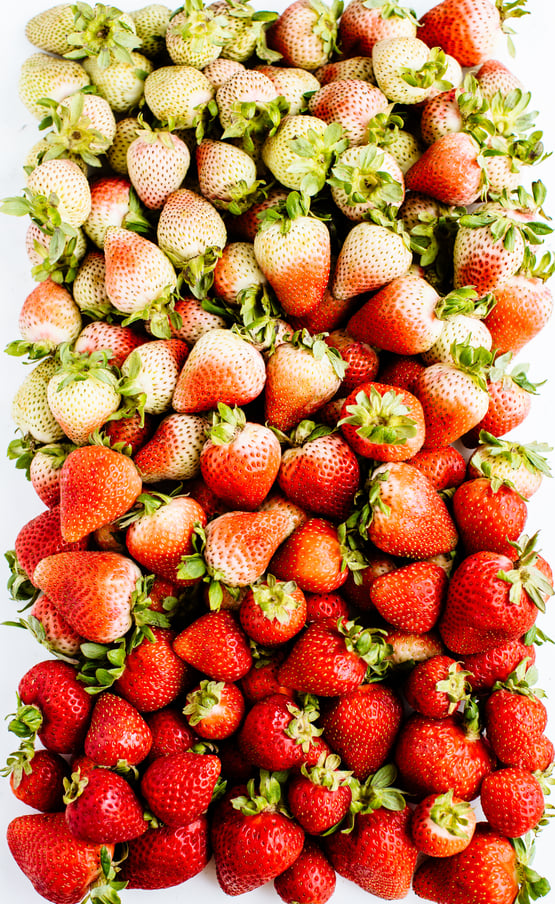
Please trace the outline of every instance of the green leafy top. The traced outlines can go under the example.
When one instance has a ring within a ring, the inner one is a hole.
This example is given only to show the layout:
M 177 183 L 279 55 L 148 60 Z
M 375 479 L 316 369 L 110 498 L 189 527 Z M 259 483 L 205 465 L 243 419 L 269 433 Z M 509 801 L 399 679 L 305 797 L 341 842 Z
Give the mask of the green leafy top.
M 358 427 L 356 433 L 362 438 L 373 444 L 404 445 L 417 434 L 416 421 L 411 416 L 403 396 L 392 389 L 382 394 L 372 385 L 369 395 L 363 389 L 357 393 L 355 403 L 347 406 L 348 416 L 343 418 L 338 422 L 338 427 L 346 424 Z
M 541 612 L 545 611 L 545 597 L 552 596 L 555 592 L 550 582 L 542 571 L 536 567 L 538 556 L 536 545 L 538 536 L 538 532 L 529 538 L 525 534 L 521 537 L 519 542 L 510 542 L 518 554 L 514 568 L 507 572 L 500 570 L 496 576 L 510 585 L 509 601 L 514 604 L 519 604 L 523 590 Z
M 136 35 L 135 26 L 131 17 L 115 7 L 97 3 L 93 9 L 88 3 L 78 2 L 73 5 L 75 27 L 75 31 L 67 36 L 67 42 L 76 48 L 65 54 L 66 58 L 76 60 L 88 58 L 96 58 L 100 69 L 106 69 L 114 62 L 133 64 L 132 52 L 141 46 L 141 39 Z

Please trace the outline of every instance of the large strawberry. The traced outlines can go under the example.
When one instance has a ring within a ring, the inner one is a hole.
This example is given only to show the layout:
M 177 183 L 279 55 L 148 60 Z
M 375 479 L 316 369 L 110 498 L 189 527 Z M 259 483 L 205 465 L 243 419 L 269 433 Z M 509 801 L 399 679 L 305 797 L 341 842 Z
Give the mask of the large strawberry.
M 472 839 L 476 824 L 476 816 L 470 804 L 454 796 L 452 789 L 442 794 L 430 794 L 417 804 L 412 816 L 411 832 L 413 840 L 419 851 L 433 857 L 450 857 L 466 848 Z M 486 776 L 485 783 L 490 777 Z
M 210 754 L 200 754 L 192 752 L 184 752 L 157 758 L 148 767 L 141 781 L 141 792 L 152 812 L 166 824 L 172 827 L 184 826 L 192 822 L 206 811 L 211 801 L 213 792 L 221 770 L 221 763 L 217 756 Z
M 340 299 L 347 298 L 380 288 L 392 280 L 405 274 L 412 263 L 412 255 L 408 246 L 408 234 L 401 229 L 398 221 L 392 222 L 386 220 L 385 224 L 370 222 L 357 223 L 347 235 L 339 253 L 331 285 L 331 290 L 334 296 Z
M 164 826 L 150 828 L 140 838 L 129 841 L 127 858 L 122 866 L 121 879 L 126 882 L 128 888 L 157 889 L 179 885 L 201 872 L 208 862 L 210 854 L 209 843 L 209 826 L 206 816 L 200 816 L 189 824 L 175 828 Z
M 323 4 L 316 4 L 307 0 L 297 0 L 289 5 L 276 22 L 272 24 L 268 34 L 269 44 L 275 51 L 279 52 L 287 65 L 313 70 L 326 63 L 331 55 L 336 45 L 338 19 L 342 10 L 341 4 L 336 3 L 330 8 Z
M 296 704 L 284 694 L 276 693 L 255 702 L 247 715 L 238 735 L 239 746 L 246 759 L 255 766 L 272 771 L 277 771 L 299 767 L 304 761 L 313 762 L 315 758 L 315 743 L 322 730 L 313 724 L 319 715 L 319 711 L 310 698 L 303 707 Z
M 520 2 L 515 4 L 493 3 L 489 0 L 443 0 L 424 14 L 420 20 L 419 37 L 431 47 L 439 45 L 447 52 L 456 57 L 463 66 L 475 66 L 490 57 L 502 30 L 509 30 L 504 28 L 504 21 L 511 16 L 520 16 L 525 13 Z
M 126 656 L 121 671 L 114 683 L 114 690 L 143 713 L 158 710 L 172 702 L 191 686 L 192 680 L 189 667 L 173 650 L 173 642 L 176 635 L 174 631 L 156 626 L 149 627 L 147 634 Z
M 369 600 L 383 618 L 393 627 L 416 633 L 424 633 L 432 629 L 438 620 L 442 610 L 448 585 L 448 579 L 444 569 L 433 561 L 420 561 L 404 565 L 392 571 L 377 575 L 369 586 Z
M 544 792 L 538 779 L 528 771 L 519 767 L 506 767 L 498 770 L 485 778 L 480 791 L 480 801 L 486 817 L 491 827 L 506 836 L 516 838 L 524 835 L 536 827 L 543 815 L 545 806 Z
M 122 776 L 105 769 L 93 769 L 83 778 L 79 770 L 72 775 L 72 782 L 68 784 L 64 800 L 66 804 L 66 821 L 72 835 L 79 840 L 91 843 L 116 843 L 130 840 L 143 834 L 147 829 L 147 823 L 143 816 L 143 810 L 139 800 L 129 784 Z
M 523 532 L 527 517 L 527 504 L 510 485 L 498 485 L 484 477 L 465 481 L 455 492 L 453 499 L 453 514 L 466 553 L 470 554 L 483 550 L 500 553 L 512 559 L 517 553 L 514 545 Z
M 479 145 L 467 132 L 450 132 L 436 140 L 412 166 L 404 176 L 407 189 L 426 194 L 445 204 L 452 205 L 469 205 L 478 199 L 482 185 L 482 168 L 479 161 Z
M 213 679 L 220 681 L 235 681 L 247 674 L 252 664 L 252 657 L 246 637 L 232 612 L 222 610 L 217 612 L 209 612 L 194 621 L 178 635 L 174 642 L 174 650 L 184 660 Z

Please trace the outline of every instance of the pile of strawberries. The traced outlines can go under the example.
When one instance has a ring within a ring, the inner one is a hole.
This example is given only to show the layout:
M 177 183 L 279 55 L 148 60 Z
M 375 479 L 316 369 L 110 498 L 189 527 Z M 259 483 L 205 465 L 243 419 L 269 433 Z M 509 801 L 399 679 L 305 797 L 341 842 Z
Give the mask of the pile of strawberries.
M 546 445 L 503 439 L 526 419 L 536 387 L 514 355 L 546 326 L 554 303 L 547 284 L 555 262 L 540 246 L 551 229 L 543 208 L 545 189 L 530 173 L 545 154 L 525 87 L 492 53 L 501 30 L 526 13 L 524 0 L 444 0 L 420 18 L 396 0 L 295 1 L 281 14 L 255 11 L 245 0 L 189 1 L 175 13 L 156 3 L 129 14 L 101 4 L 60 4 L 29 20 L 26 36 L 38 49 L 22 66 L 20 96 L 44 132 L 25 160 L 26 188 L 1 204 L 4 213 L 30 217 L 26 245 L 36 286 L 23 303 L 11 352 L 32 364 L 12 404 L 18 435 L 8 449 L 45 506 L 16 536 L 9 590 L 21 607 L 19 620 L 52 655 L 22 675 L 9 728 L 21 741 L 5 768 L 15 796 L 37 812 L 16 817 L 6 830 L 9 850 L 38 893 L 55 904 L 114 903 L 123 888 L 158 889 L 179 885 L 202 871 L 213 855 L 221 891 L 238 896 L 271 881 L 288 904 L 326 904 L 340 874 L 377 898 L 400 899 L 410 893 L 441 904 L 511 904 L 547 895 L 550 884 L 531 869 L 534 836 L 545 824 L 554 750 L 534 666 L 535 645 L 547 639 L 535 621 L 553 592 L 551 571 L 527 522 L 528 502 L 549 470 Z

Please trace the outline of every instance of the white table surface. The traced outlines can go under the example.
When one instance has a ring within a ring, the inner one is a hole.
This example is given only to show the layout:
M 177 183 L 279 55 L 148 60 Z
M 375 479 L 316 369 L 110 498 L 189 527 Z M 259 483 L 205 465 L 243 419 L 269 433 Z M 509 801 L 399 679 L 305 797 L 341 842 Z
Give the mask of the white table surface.
M 25 22 L 47 5 L 37 0 L 20 0 L 7 6 L 3 33 L 0 198 L 20 194 L 23 184 L 21 166 L 25 153 L 38 138 L 36 123 L 18 99 L 17 86 L 21 62 L 34 51 L 24 37 Z M 533 108 L 540 111 L 538 123 L 544 131 L 546 149 L 555 148 L 555 122 L 551 73 L 553 62 L 553 36 L 555 32 L 555 5 L 552 0 L 529 0 L 531 15 L 515 21 L 517 56 L 511 61 L 502 45 L 496 55 L 508 64 L 533 94 Z M 9 410 L 14 393 L 27 372 L 21 360 L 0 356 L 0 468 L 2 491 L 1 550 L 11 549 L 19 529 L 44 508 L 23 476 L 5 456 L 4 451 L 15 432 Z M 24 248 L 26 221 L 0 216 L 0 251 L 3 283 L 0 310 L 0 334 L 2 347 L 18 336 L 17 319 L 23 301 L 34 286 Z M 550 326 L 520 353 L 518 360 L 531 362 L 530 376 L 534 381 L 549 380 L 535 400 L 529 418 L 514 434 L 520 442 L 543 441 L 555 447 L 555 360 L 553 330 Z M 0 718 L 14 710 L 16 685 L 25 671 L 44 657 L 42 648 L 22 631 L 0 625 Z M 5 828 L 12 817 L 30 810 L 14 799 L 6 779 L 0 782 L 0 875 L 2 879 L 2 900 L 28 904 L 39 904 L 40 898 L 12 860 L 5 843 Z M 123 892 L 123 900 L 150 904 L 176 904 L 186 897 L 212 904 L 226 900 L 215 880 L 213 862 L 200 876 L 179 887 L 159 892 Z M 529 504 L 528 533 L 540 529 L 543 552 L 555 567 L 555 482 L 546 480 L 539 494 Z M 552 644 L 538 649 L 540 684 L 547 692 L 551 721 L 548 732 L 555 741 L 555 653 Z M 548 827 L 538 839 L 535 867 L 555 885 L 555 869 L 553 865 L 554 827 Z M 339 877 L 333 901 L 337 904 L 359 904 L 379 900 Z M 550 159 L 535 170 L 535 178 L 540 177 L 555 196 L 555 159 Z M 17 745 L 15 737 L 2 728 L 0 735 L 0 764 Z M 253 904 L 279 900 L 271 885 L 245 896 Z M 15 617 L 15 606 L 4 589 L 0 591 L 0 621 Z M 546 632 L 555 637 L 555 600 L 538 622 Z M 426 0 L 414 0 L 412 5 L 420 15 L 432 4 Z M 255 0 L 257 8 L 285 9 L 285 0 L 265 5 Z M 8 573 L 3 561 L 0 585 L 4 588 Z M 548 193 L 546 208 L 555 213 L 555 203 Z M 405 901 L 417 901 L 412 892 Z

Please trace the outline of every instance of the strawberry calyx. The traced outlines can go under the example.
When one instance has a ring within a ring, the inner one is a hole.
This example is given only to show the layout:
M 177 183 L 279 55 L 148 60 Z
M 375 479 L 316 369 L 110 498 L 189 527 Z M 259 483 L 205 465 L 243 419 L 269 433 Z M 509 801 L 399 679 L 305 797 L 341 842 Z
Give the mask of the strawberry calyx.
M 179 329 L 182 325 L 181 315 L 174 311 L 176 301 L 180 298 L 180 287 L 185 277 L 179 276 L 177 286 L 168 284 L 159 293 L 156 298 L 149 302 L 144 308 L 134 311 L 121 321 L 121 326 L 127 326 L 140 321 L 146 321 L 153 336 L 160 339 L 172 339 L 172 329 Z
M 186 705 L 183 709 L 183 713 L 191 726 L 196 725 L 205 718 L 209 716 L 214 708 L 220 705 L 222 692 L 225 686 L 225 682 L 219 682 L 212 680 L 202 679 L 197 689 L 189 693 L 186 698 Z
M 288 194 L 286 199 L 280 201 L 271 207 L 265 209 L 257 214 L 259 222 L 259 230 L 263 231 L 277 225 L 283 235 L 287 234 L 291 227 L 291 223 L 295 220 L 302 217 L 315 216 L 310 206 L 310 199 L 307 194 L 301 194 L 295 191 L 293 191 Z M 329 215 L 324 218 L 329 219 Z
M 57 386 L 58 392 L 75 382 L 91 379 L 107 384 L 119 393 L 119 384 L 118 373 L 115 368 L 108 363 L 109 355 L 106 350 L 97 350 L 93 352 L 78 352 L 72 351 L 69 343 L 64 343 L 59 346 L 58 350 L 60 365 L 54 376 L 60 379 Z
M 8 730 L 12 732 L 18 737 L 22 739 L 24 743 L 22 746 L 24 754 L 30 753 L 31 747 L 34 747 L 35 739 L 43 724 L 43 716 L 38 706 L 31 704 L 23 704 L 19 695 L 16 695 L 17 703 L 17 708 L 16 712 L 11 714 L 12 718 L 8 724 Z
M 437 682 L 435 687 L 437 692 L 446 694 L 450 704 L 448 710 L 449 714 L 453 713 L 458 707 L 459 703 L 468 699 L 469 697 L 470 686 L 466 679 L 472 673 L 458 668 L 459 663 L 455 662 L 449 666 L 447 677 Z
M 6 765 L 0 771 L 0 775 L 10 778 L 14 789 L 18 788 L 23 778 L 23 774 L 28 775 L 32 772 L 32 760 L 35 754 L 34 742 L 31 740 L 23 740 L 18 750 L 7 757 Z
M 547 879 L 539 875 L 531 866 L 535 854 L 534 841 L 534 832 L 530 832 L 519 838 L 509 839 L 515 851 L 516 859 L 516 871 L 519 887 L 519 891 L 514 904 L 527 904 L 531 901 L 547 895 L 551 889 L 551 885 Z
M 350 621 L 344 618 L 339 618 L 337 624 L 338 632 L 343 635 L 346 648 L 349 652 L 354 653 L 367 664 L 368 668 L 364 681 L 368 683 L 372 681 L 381 680 L 383 676 L 390 668 L 390 661 L 386 658 L 391 655 L 392 649 L 385 639 L 387 634 L 385 630 L 374 628 L 364 628 L 354 621 Z
M 218 611 L 223 601 L 223 588 L 236 600 L 239 596 L 240 588 L 230 586 L 226 583 L 224 574 L 207 565 L 203 553 L 207 543 L 206 532 L 198 521 L 194 526 L 191 542 L 195 551 L 191 554 L 183 556 L 177 571 L 177 577 L 182 580 L 193 581 L 202 581 L 208 584 L 208 598 L 211 611 Z
M 202 54 L 208 46 L 224 47 L 234 36 L 229 29 L 227 17 L 221 14 L 217 14 L 209 7 L 204 6 L 203 0 L 185 0 L 183 6 L 170 15 L 169 35 L 179 35 L 188 46 L 193 54 Z M 177 23 L 173 21 L 177 13 L 186 13 L 186 19 Z
M 383 807 L 388 810 L 399 811 L 404 809 L 406 805 L 404 792 L 393 786 L 397 776 L 397 768 L 392 764 L 387 764 L 368 777 L 364 783 L 359 782 L 351 785 L 351 790 L 354 791 L 350 811 L 352 815 L 358 814 L 365 815 Z
M 539 260 L 533 253 L 527 245 L 525 252 L 523 263 L 518 273 L 528 278 L 534 278 L 539 279 L 545 282 L 552 276 L 555 271 L 555 255 L 548 251 L 543 254 Z
M 468 341 L 461 343 L 453 343 L 450 348 L 451 354 L 455 367 L 464 373 L 481 389 L 487 393 L 487 370 L 491 365 L 493 358 L 492 353 L 483 346 L 472 347 Z
M 225 129 L 221 137 L 223 141 L 228 138 L 241 138 L 244 150 L 250 155 L 254 154 L 255 147 L 253 136 L 265 135 L 266 137 L 275 134 L 283 116 L 289 110 L 289 102 L 281 95 L 271 101 L 266 102 L 258 101 L 235 101 L 230 108 L 231 123 Z
M 32 460 L 37 452 L 54 448 L 58 444 L 48 444 L 48 446 L 43 446 L 29 433 L 17 437 L 9 443 L 6 452 L 8 460 L 15 461 L 15 467 L 19 470 L 23 470 L 27 480 L 30 480 L 30 468 Z M 64 458 L 59 465 L 53 465 L 55 471 L 63 464 Z
M 307 778 L 314 784 L 325 788 L 331 791 L 337 791 L 339 787 L 349 786 L 352 775 L 352 771 L 340 770 L 341 758 L 336 754 L 330 754 L 322 753 L 320 756 L 316 765 L 310 766 L 305 762 L 301 766 L 301 774 Z
M 246 416 L 243 410 L 237 406 L 231 407 L 222 402 L 218 402 L 217 410 L 212 412 L 212 422 L 206 429 L 207 438 L 213 443 L 217 445 L 226 445 L 236 439 L 246 425 Z
M 336 376 L 341 380 L 343 379 L 347 369 L 347 362 L 344 361 L 338 349 L 328 346 L 324 340 L 327 333 L 321 333 L 312 335 L 305 329 L 294 332 L 292 336 L 285 337 L 284 341 L 289 343 L 295 347 L 311 353 L 314 358 L 318 361 L 322 361 L 327 360 L 331 366 Z
M 464 707 L 462 711 L 462 727 L 467 737 L 472 740 L 477 740 L 482 735 L 483 723 L 482 716 L 479 704 L 478 698 L 474 696 L 470 696 L 466 698 Z
M 245 815 L 256 815 L 266 811 L 279 812 L 286 816 L 290 816 L 285 806 L 282 785 L 287 777 L 287 772 L 270 772 L 260 768 L 258 781 L 253 777 L 247 784 L 247 794 L 234 797 L 231 801 L 233 808 L 238 810 Z
M 216 208 L 226 210 L 235 216 L 239 216 L 255 204 L 267 197 L 268 190 L 265 180 L 259 180 L 249 183 L 245 180 L 240 180 L 226 189 L 229 199 L 214 198 L 212 202 Z
M 416 421 L 409 416 L 409 410 L 403 401 L 403 397 L 392 388 L 382 395 L 373 385 L 369 395 L 361 389 L 356 396 L 356 403 L 347 406 L 346 410 L 350 415 L 338 421 L 338 426 L 349 424 L 357 427 L 356 433 L 362 438 L 367 440 L 371 443 L 381 445 L 403 445 L 417 434 Z
M 299 159 L 290 163 L 287 169 L 289 173 L 302 176 L 300 184 L 301 195 L 310 197 L 315 195 L 323 189 L 329 169 L 333 162 L 348 146 L 348 140 L 344 135 L 344 130 L 340 123 L 335 122 L 328 124 L 322 134 L 313 129 L 309 129 L 305 135 L 298 137 L 287 142 L 288 147 Z M 318 0 L 311 0 L 312 6 Z
M 337 529 L 337 534 L 340 546 L 341 562 L 342 571 L 348 568 L 352 575 L 355 584 L 359 585 L 363 582 L 360 572 L 368 567 L 368 561 L 361 547 L 360 539 L 355 524 L 351 521 L 352 515 L 348 520 L 340 524 Z
M 173 263 L 181 268 L 181 276 L 184 281 L 195 298 L 201 300 L 207 297 L 212 287 L 214 278 L 213 273 L 217 263 L 222 253 L 222 249 L 216 246 L 209 246 L 203 253 L 188 260 L 185 264 L 168 254 Z
M 453 789 L 449 789 L 445 794 L 438 794 L 430 810 L 430 817 L 433 822 L 443 830 L 454 836 L 463 838 L 468 837 L 469 815 L 473 812 L 469 802 L 461 800 L 453 801 Z
M 371 202 L 374 206 L 383 207 L 392 205 L 398 208 L 403 199 L 403 189 L 400 183 L 389 173 L 383 169 L 385 157 L 383 150 L 375 144 L 369 144 L 358 149 L 358 157 L 355 164 L 347 164 L 340 158 L 332 168 L 328 184 L 345 192 L 349 204 L 353 205 Z
M 368 9 L 380 9 L 380 14 L 382 19 L 386 20 L 394 17 L 411 21 L 416 25 L 419 24 L 417 16 L 413 10 L 399 5 L 399 0 L 363 0 L 362 6 Z
M 151 515 L 178 497 L 181 484 L 179 484 L 169 494 L 165 494 L 159 491 L 151 490 L 140 494 L 137 498 L 131 510 L 124 515 L 116 522 L 119 529 L 126 528 L 136 521 L 145 516 Z M 147 582 L 145 587 L 146 593 L 150 589 Z
M 313 695 L 305 694 L 301 696 L 301 707 L 292 702 L 287 702 L 286 707 L 292 717 L 283 732 L 300 746 L 304 753 L 308 753 L 315 737 L 319 737 L 323 733 L 323 728 L 316 727 L 313 723 L 320 717 L 320 712 L 317 698 Z
M 391 513 L 391 508 L 385 503 L 381 497 L 382 484 L 389 479 L 389 470 L 381 464 L 369 477 L 363 488 L 358 490 L 354 498 L 353 511 L 345 522 L 347 538 L 353 537 L 357 534 L 365 541 L 369 540 L 368 529 L 374 517 L 374 511 L 378 511 L 388 517 Z
M 492 383 L 503 382 L 504 389 L 509 389 L 512 383 L 516 384 L 520 388 L 531 394 L 537 394 L 538 387 L 544 385 L 545 381 L 538 383 L 532 383 L 528 378 L 527 374 L 530 365 L 527 363 L 518 363 L 510 373 L 508 369 L 513 356 L 512 352 L 508 352 L 502 355 L 498 355 L 494 360 L 488 372 L 488 382 Z
M 434 47 L 430 49 L 428 60 L 418 69 L 407 67 L 400 67 L 399 72 L 400 77 L 409 85 L 416 88 L 425 89 L 434 88 L 441 92 L 447 91 L 453 88 L 453 84 L 443 78 L 448 68 L 448 61 L 445 52 L 439 47 Z
M 99 167 L 101 164 L 98 158 L 107 150 L 111 143 L 110 139 L 96 129 L 92 128 L 89 118 L 83 114 L 85 92 L 78 91 L 62 103 L 50 98 L 41 98 L 38 102 L 45 107 L 45 115 L 39 125 L 40 130 L 52 127 L 52 131 L 46 135 L 47 148 L 39 154 L 39 162 L 66 156 L 77 157 L 89 166 Z
M 435 316 L 441 320 L 449 320 L 461 315 L 474 317 L 478 319 L 484 319 L 491 311 L 496 303 L 495 297 L 490 293 L 480 297 L 473 286 L 465 286 L 454 290 L 439 300 L 434 310 Z
M 15 550 L 8 550 L 4 555 L 9 567 L 10 573 L 7 583 L 7 588 L 11 598 L 16 602 L 24 602 L 23 610 L 33 605 L 39 594 L 40 590 L 33 585 L 27 574 L 19 563 Z
M 436 270 L 442 270 L 452 265 L 453 247 L 461 216 L 466 213 L 466 208 L 454 207 L 433 203 L 433 211 L 418 214 L 420 222 L 410 228 L 410 247 L 412 251 L 420 256 L 420 265 L 426 269 L 436 262 Z
M 81 776 L 81 771 L 79 768 L 74 772 L 72 773 L 70 779 L 66 778 L 63 779 L 64 793 L 63 800 L 66 805 L 76 800 L 83 792 L 89 781 L 88 776 Z
M 552 596 L 555 591 L 549 580 L 536 566 L 538 555 L 536 544 L 539 533 L 537 531 L 532 537 L 522 536 L 518 542 L 509 541 L 518 553 L 518 557 L 515 561 L 515 568 L 507 572 L 500 570 L 497 575 L 498 578 L 510 584 L 509 601 L 514 604 L 518 604 L 524 590 L 540 611 L 545 612 L 545 597 Z
M 135 32 L 134 27 L 127 21 L 128 17 L 115 7 L 97 3 L 93 9 L 87 3 L 79 2 L 72 7 L 74 14 L 75 31 L 66 36 L 67 43 L 76 48 L 63 55 L 68 59 L 79 60 L 87 58 L 96 58 L 98 64 L 101 69 L 106 69 L 114 62 L 133 64 L 132 51 L 138 49 L 142 42 Z
M 47 638 L 46 632 L 43 623 L 33 615 L 29 615 L 26 619 L 20 617 L 17 621 L 5 621 L 1 623 L 2 625 L 22 628 L 29 631 L 36 641 L 46 648 L 55 657 L 72 665 L 79 665 L 79 660 L 64 653 L 56 648 L 55 644 Z
M 310 8 L 317 13 L 317 17 L 312 26 L 312 33 L 322 41 L 322 54 L 329 58 L 333 52 L 339 52 L 339 48 L 337 42 L 338 21 L 343 11 L 344 5 L 343 0 L 333 0 L 331 7 L 327 5 L 319 0 L 310 0 Z
M 547 476 L 552 476 L 549 464 L 545 454 L 553 451 L 551 447 L 544 443 L 532 443 L 524 445 L 496 437 L 486 431 L 482 430 L 479 435 L 480 448 L 474 454 L 471 459 L 473 466 L 485 472 L 484 466 L 493 464 L 497 460 L 510 464 L 511 469 L 516 471 L 522 466 L 533 474 L 538 471 Z
M 270 621 L 276 621 L 281 625 L 289 624 L 292 615 L 301 605 L 300 600 L 290 595 L 298 589 L 294 581 L 283 582 L 276 579 L 273 575 L 268 573 L 263 582 L 252 586 L 253 597 L 263 616 Z
M 299 422 L 295 428 L 288 434 L 273 426 L 269 427 L 279 440 L 281 445 L 285 445 L 289 447 L 301 447 L 322 437 L 332 435 L 338 431 L 334 428 L 306 419 Z
M 117 862 L 113 861 L 106 847 L 102 846 L 100 854 L 100 861 L 102 869 L 102 873 L 95 882 L 89 888 L 87 896 L 81 904 L 120 904 L 119 892 L 127 887 L 127 881 L 115 881 L 120 868 L 121 860 Z
M 500 690 L 505 690 L 511 693 L 523 696 L 541 698 L 546 696 L 545 692 L 541 689 L 534 686 L 538 678 L 538 672 L 536 667 L 530 664 L 529 658 L 525 657 L 510 674 L 505 681 L 496 681 L 493 687 L 493 692 Z

